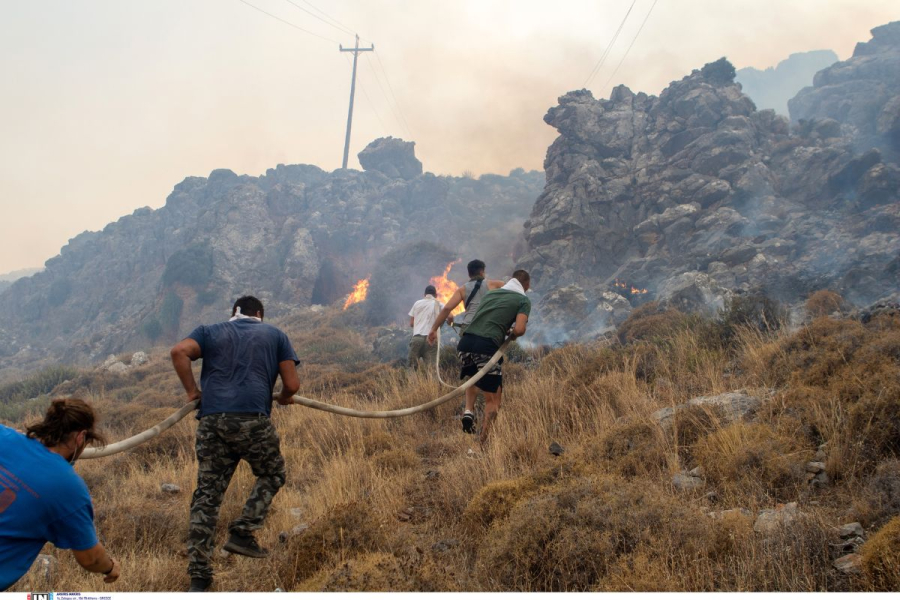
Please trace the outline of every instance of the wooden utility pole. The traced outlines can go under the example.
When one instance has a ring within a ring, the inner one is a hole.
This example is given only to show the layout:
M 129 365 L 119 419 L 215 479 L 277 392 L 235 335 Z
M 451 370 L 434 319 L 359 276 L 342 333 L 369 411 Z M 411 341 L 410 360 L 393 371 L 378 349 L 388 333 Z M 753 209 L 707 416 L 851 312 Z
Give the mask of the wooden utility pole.
M 374 51 L 374 44 L 369 48 L 359 48 L 359 36 L 355 35 L 355 47 L 346 49 L 339 45 L 340 52 L 354 52 L 351 85 L 349 108 L 344 150 L 343 157 L 342 168 L 346 169 L 348 164 L 349 148 L 355 92 L 355 84 L 358 54 L 367 51 Z

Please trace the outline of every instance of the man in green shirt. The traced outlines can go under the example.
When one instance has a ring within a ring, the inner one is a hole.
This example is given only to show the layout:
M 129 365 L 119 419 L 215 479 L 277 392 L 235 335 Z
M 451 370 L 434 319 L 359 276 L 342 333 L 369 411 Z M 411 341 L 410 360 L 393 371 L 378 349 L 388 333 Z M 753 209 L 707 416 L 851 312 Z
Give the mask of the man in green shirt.
M 471 324 L 467 327 L 457 348 L 461 364 L 460 379 L 473 376 L 488 363 L 508 335 L 512 340 L 525 334 L 531 307 L 530 299 L 525 294 L 530 286 L 530 276 L 526 270 L 516 270 L 509 281 L 502 288 L 490 291 L 483 296 Z M 485 394 L 484 422 L 481 431 L 480 442 L 484 445 L 501 404 L 502 380 L 502 359 L 474 385 Z M 428 341 L 433 344 L 440 322 L 436 321 L 429 335 Z

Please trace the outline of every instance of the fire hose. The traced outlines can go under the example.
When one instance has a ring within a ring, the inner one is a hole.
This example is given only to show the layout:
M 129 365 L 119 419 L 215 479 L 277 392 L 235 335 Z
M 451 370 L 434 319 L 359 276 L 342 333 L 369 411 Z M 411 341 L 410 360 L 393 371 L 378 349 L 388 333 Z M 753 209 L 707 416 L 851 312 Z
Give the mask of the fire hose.
M 499 362 L 510 342 L 508 338 L 487 363 L 476 374 L 461 385 L 440 397 L 423 404 L 402 409 L 375 411 L 366 411 L 337 406 L 300 396 L 293 396 L 294 403 L 318 410 L 349 417 L 364 418 L 395 418 L 408 416 L 434 408 L 464 394 L 465 390 L 474 385 Z M 167 418 L 153 427 L 126 439 L 113 443 L 101 448 L 88 448 L 81 455 L 81 459 L 92 459 L 105 457 L 134 448 L 156 437 L 174 425 L 198 407 L 198 400 L 186 404 Z M 440 344 L 439 333 L 437 343 Z

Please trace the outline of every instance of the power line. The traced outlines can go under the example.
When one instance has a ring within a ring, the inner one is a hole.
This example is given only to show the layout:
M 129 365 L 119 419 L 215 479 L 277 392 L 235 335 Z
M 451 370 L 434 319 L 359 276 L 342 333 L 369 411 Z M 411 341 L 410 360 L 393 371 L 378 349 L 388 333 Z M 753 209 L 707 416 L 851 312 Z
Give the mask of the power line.
M 392 97 L 406 129 L 410 136 L 414 138 L 414 134 L 409 126 L 401 107 L 397 99 L 383 63 L 380 58 L 380 56 L 377 52 L 375 55 L 384 75 L 384 77 L 390 91 Z
M 403 129 L 403 124 L 399 116 L 386 92 L 374 67 L 368 55 L 366 55 L 367 63 L 380 90 L 394 118 L 401 130 Z
M 593 78 L 599 71 L 609 54 L 611 49 L 621 32 L 621 31 L 637 0 L 633 0 L 622 21 L 598 62 L 591 71 L 582 86 L 582 87 L 586 87 Z
M 239 1 L 252 8 L 270 17 L 279 21 L 300 31 L 335 44 L 339 44 L 339 42 L 330 38 L 318 34 L 300 27 L 295 24 L 274 15 L 244 0 L 239 0 Z
M 604 88 L 610 83 L 624 62 L 628 54 L 641 32 L 654 9 L 658 0 L 654 0 L 653 4 L 642 22 L 639 28 L 625 52 L 625 53 L 613 72 L 604 84 Z
M 319 20 L 327 25 L 336 29 L 337 30 L 350 35 L 354 35 L 354 32 L 345 27 L 336 25 L 326 20 L 307 9 L 297 4 L 291 0 L 284 0 L 298 9 L 306 13 Z
M 301 0 L 305 4 L 309 6 L 318 12 L 341 28 L 347 33 L 351 35 L 355 35 L 355 30 L 332 17 L 317 7 L 307 0 Z M 360 39 L 368 42 L 372 41 L 362 37 Z

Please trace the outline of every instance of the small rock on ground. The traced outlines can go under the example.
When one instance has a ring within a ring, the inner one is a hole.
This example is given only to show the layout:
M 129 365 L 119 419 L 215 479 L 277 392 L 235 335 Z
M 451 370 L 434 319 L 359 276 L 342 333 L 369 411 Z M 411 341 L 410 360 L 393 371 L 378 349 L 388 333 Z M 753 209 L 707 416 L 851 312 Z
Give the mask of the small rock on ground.
M 554 441 L 549 447 L 549 453 L 555 456 L 559 456 L 563 454 L 565 450 L 561 445 Z
M 455 539 L 447 539 L 436 542 L 432 547 L 432 550 L 436 552 L 445 552 L 459 545 L 459 541 Z
M 166 493 L 173 494 L 181 493 L 181 489 L 178 485 L 170 483 L 163 483 L 160 487 L 161 491 Z
M 767 535 L 775 533 L 781 529 L 790 526 L 801 514 L 795 501 L 787 504 L 778 506 L 774 509 L 763 509 L 758 515 L 753 527 L 755 532 Z
M 856 574 L 860 572 L 860 567 L 861 559 L 860 555 L 854 553 L 839 558 L 832 562 L 834 568 L 846 574 Z
M 673 476 L 672 483 L 678 491 L 688 491 L 698 489 L 704 485 L 703 480 L 697 477 L 693 477 L 689 475 L 678 473 Z
M 842 539 L 846 539 L 856 537 L 864 537 L 865 533 L 863 528 L 859 522 L 854 522 L 843 525 L 839 529 L 839 534 Z
M 304 523 L 294 527 L 289 531 L 281 531 L 278 536 L 280 542 L 283 543 L 287 542 L 291 538 L 301 535 L 308 529 L 309 529 L 309 525 Z

